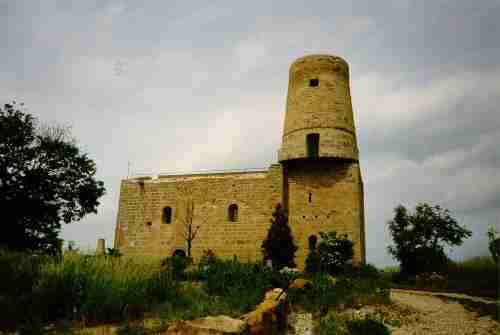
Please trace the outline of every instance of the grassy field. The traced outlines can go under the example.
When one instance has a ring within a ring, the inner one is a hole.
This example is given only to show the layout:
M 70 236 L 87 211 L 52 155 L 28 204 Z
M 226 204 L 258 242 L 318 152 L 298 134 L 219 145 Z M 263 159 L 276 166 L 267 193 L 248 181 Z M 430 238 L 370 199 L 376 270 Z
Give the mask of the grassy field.
M 241 263 L 236 260 L 223 260 L 216 258 L 188 267 L 177 259 L 164 262 L 160 258 L 142 257 L 128 257 L 92 256 L 70 253 L 58 258 L 54 258 L 11 252 L 0 250 L 0 331 L 17 331 L 23 334 L 41 333 L 49 325 L 61 325 L 72 329 L 103 324 L 127 325 L 134 324 L 133 320 L 156 319 L 160 321 L 160 330 L 164 330 L 175 320 L 222 314 L 238 317 L 251 310 L 261 302 L 266 291 L 274 287 L 287 287 L 293 277 L 289 274 L 273 271 L 259 263 Z M 318 274 L 309 277 L 311 286 L 302 292 L 288 290 L 291 302 L 318 314 L 329 310 L 371 303 L 383 303 L 388 301 L 388 285 L 379 275 L 377 270 L 369 265 L 358 268 L 350 267 L 345 273 L 334 278 L 325 274 Z
M 12 330 L 22 328 L 28 334 L 30 329 L 39 329 L 50 323 L 68 323 L 85 326 L 107 323 L 122 323 L 146 317 L 159 317 L 167 323 L 177 319 L 190 319 L 206 315 L 223 314 L 237 316 L 252 309 L 263 298 L 265 291 L 272 287 L 278 279 L 276 274 L 258 264 L 219 260 L 209 268 L 193 267 L 191 271 L 184 273 L 174 261 L 164 265 L 159 258 L 137 257 L 132 258 L 126 257 L 87 256 L 74 253 L 68 254 L 61 258 L 52 258 L 12 252 L 0 251 L 0 275 L 2 279 L 0 286 L 0 330 Z
M 466 260 L 458 262 L 451 262 L 447 267 L 443 269 L 442 274 L 445 278 L 443 286 L 438 288 L 433 288 L 431 285 L 427 286 L 418 285 L 414 278 L 398 279 L 399 267 L 388 267 L 383 269 L 383 276 L 392 282 L 393 287 L 406 288 L 414 288 L 462 293 L 473 295 L 489 297 L 498 299 L 499 281 L 500 273 L 498 264 L 495 263 L 491 257 L 485 256 L 481 257 L 476 257 Z

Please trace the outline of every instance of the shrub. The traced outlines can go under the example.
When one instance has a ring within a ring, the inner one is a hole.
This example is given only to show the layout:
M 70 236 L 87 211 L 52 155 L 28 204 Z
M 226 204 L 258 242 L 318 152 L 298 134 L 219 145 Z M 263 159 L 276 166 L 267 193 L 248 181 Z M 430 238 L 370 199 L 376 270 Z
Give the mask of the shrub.
M 292 304 L 301 305 L 307 310 L 315 312 L 319 311 L 324 313 L 333 307 L 346 306 L 356 306 L 362 304 L 384 304 L 389 302 L 389 282 L 383 279 L 372 265 L 352 267 L 351 270 L 344 272 L 336 278 L 326 273 L 320 272 L 312 276 L 310 288 L 306 290 L 290 290 L 289 295 Z
M 262 251 L 264 256 L 264 260 L 270 259 L 272 262 L 273 269 L 278 270 L 286 266 L 292 268 L 296 266 L 294 262 L 294 255 L 298 248 L 294 243 L 290 228 L 288 224 L 288 219 L 285 211 L 279 203 L 272 215 L 271 224 L 266 237 L 262 244 Z
M 390 335 L 391 333 L 387 326 L 380 319 L 372 315 L 368 315 L 363 318 L 359 319 L 356 318 L 346 321 L 346 326 L 348 330 L 350 335 Z
M 498 262 L 500 251 L 500 237 L 498 237 L 498 233 L 495 228 L 495 227 L 491 226 L 488 230 L 487 234 L 488 238 L 488 248 L 490 252 L 491 256 L 494 261 L 494 262 L 498 264 Z
M 172 278 L 176 280 L 186 280 L 187 277 L 185 271 L 187 267 L 191 262 L 191 259 L 184 256 L 178 255 L 173 255 L 175 256 L 165 258 L 162 262 L 162 266 L 164 267 L 164 271 L 168 271 L 172 274 Z
M 16 325 L 40 323 L 36 314 L 32 314 L 32 289 L 38 280 L 43 266 L 50 261 L 49 257 L 41 255 L 10 251 L 5 249 L 0 249 L 0 325 L 0 329 L 13 329 Z
M 354 255 L 353 242 L 345 235 L 337 236 L 336 231 L 326 233 L 322 232 L 319 233 L 321 240 L 318 246 L 318 250 L 320 266 L 320 271 L 326 272 L 334 275 L 340 273 L 342 269 L 348 261 L 350 261 Z
M 208 294 L 223 297 L 224 301 L 233 309 L 244 311 L 248 311 L 261 301 L 265 292 L 271 288 L 282 279 L 280 273 L 274 273 L 269 269 L 260 264 L 248 263 L 241 263 L 236 260 L 218 260 L 210 266 L 205 273 L 207 277 L 205 282 L 203 288 Z
M 321 266 L 320 261 L 320 257 L 319 253 L 315 250 L 311 250 L 307 256 L 305 262 L 305 272 L 309 274 L 314 274 L 320 271 Z

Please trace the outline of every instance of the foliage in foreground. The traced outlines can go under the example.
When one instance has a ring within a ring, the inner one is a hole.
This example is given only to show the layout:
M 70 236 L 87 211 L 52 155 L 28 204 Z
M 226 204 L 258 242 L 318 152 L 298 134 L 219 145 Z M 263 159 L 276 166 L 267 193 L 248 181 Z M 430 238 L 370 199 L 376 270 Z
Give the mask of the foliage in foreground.
M 390 335 L 391 333 L 388 327 L 384 324 L 383 319 L 375 315 L 368 314 L 361 318 L 343 318 L 334 313 L 330 313 L 320 319 L 320 335 Z
M 15 271 L 4 274 L 0 295 L 0 312 L 4 321 L 0 323 L 0 329 L 22 324 L 29 328 L 59 319 L 63 319 L 88 323 L 120 321 L 129 318 L 141 317 L 145 310 L 162 301 L 174 299 L 178 296 L 177 282 L 173 281 L 169 271 L 161 271 L 159 261 L 154 259 L 135 259 L 123 257 L 99 257 L 70 254 L 61 259 L 55 258 L 40 259 L 39 256 L 1 251 L 0 256 L 0 263 L 7 268 L 15 267 Z M 25 278 L 23 285 L 15 282 L 20 278 Z
M 289 295 L 292 304 L 301 306 L 308 311 L 324 313 L 330 309 L 340 307 L 355 307 L 359 305 L 368 304 L 387 303 L 389 300 L 389 283 L 381 277 L 377 269 L 370 265 L 363 265 L 351 266 L 347 265 L 342 272 L 336 277 L 320 272 L 312 276 L 311 281 L 311 286 L 305 290 L 290 290 Z
M 388 247 L 388 251 L 396 260 L 400 262 L 402 275 L 410 276 L 425 272 L 438 272 L 447 265 L 448 259 L 444 251 L 444 246 L 458 246 L 462 244 L 465 239 L 471 236 L 472 232 L 464 227 L 459 225 L 447 209 L 442 208 L 438 205 L 434 206 L 425 203 L 421 203 L 416 206 L 414 213 L 409 213 L 407 209 L 401 205 L 395 208 L 395 218 L 388 223 L 389 228 L 394 244 Z
M 69 253 L 62 258 L 52 258 L 14 252 L 0 251 L 0 274 L 2 278 L 0 286 L 0 329 L 16 329 L 34 330 L 57 320 L 65 320 L 87 325 L 114 322 L 122 322 L 142 318 L 147 313 L 154 313 L 164 320 L 188 319 L 217 314 L 237 316 L 249 311 L 262 300 L 266 290 L 280 283 L 280 275 L 259 264 L 240 263 L 236 260 L 220 260 L 214 257 L 207 263 L 201 263 L 198 269 L 187 273 L 176 267 L 175 260 L 167 261 L 162 267 L 160 259 L 141 257 L 82 256 L 76 253 Z M 200 284 L 178 280 L 201 280 Z
M 309 248 L 310 250 L 305 263 L 305 269 L 307 273 L 313 274 L 319 272 L 330 273 L 328 274 L 335 275 L 340 273 L 349 261 L 351 261 L 354 255 L 353 242 L 349 240 L 346 234 L 338 236 L 336 231 L 332 231 L 330 232 L 319 232 L 321 240 L 316 249 L 316 239 L 310 239 L 309 244 Z
M 40 128 L 34 116 L 23 112 L 14 104 L 5 104 L 0 110 L 0 208 L 2 208 L 2 222 L 7 233 L 0 234 L 0 247 L 23 251 L 34 251 L 55 254 L 60 252 L 62 241 L 58 237 L 62 222 L 68 223 L 82 219 L 85 215 L 96 212 L 99 201 L 105 190 L 102 182 L 95 179 L 96 165 L 86 154 L 82 153 L 68 133 L 67 129 L 55 127 Z
M 486 256 L 484 257 L 476 257 L 462 261 L 450 261 L 447 266 L 441 270 L 440 276 L 444 277 L 444 281 L 440 282 L 431 281 L 424 282 L 416 280 L 416 276 L 412 277 L 402 276 L 398 268 L 384 269 L 383 276 L 388 280 L 398 287 L 404 287 L 411 288 L 419 285 L 420 288 L 429 289 L 437 288 L 440 290 L 464 293 L 468 294 L 481 296 L 498 297 L 499 278 L 500 268 L 498 264 L 494 262 L 492 258 Z M 432 273 L 424 274 L 424 276 L 431 277 Z
M 265 260 L 271 260 L 272 262 L 273 269 L 278 270 L 286 266 L 291 268 L 295 267 L 294 256 L 298 248 L 294 243 L 293 238 L 286 213 L 281 204 L 278 204 L 275 209 L 272 215 L 271 224 L 266 237 L 262 244 L 262 252 Z

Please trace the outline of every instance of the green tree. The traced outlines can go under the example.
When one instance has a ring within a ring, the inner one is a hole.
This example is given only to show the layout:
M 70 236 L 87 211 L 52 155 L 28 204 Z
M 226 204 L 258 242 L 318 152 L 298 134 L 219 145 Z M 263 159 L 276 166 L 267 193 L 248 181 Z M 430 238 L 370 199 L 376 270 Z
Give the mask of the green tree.
M 39 127 L 35 117 L 20 110 L 14 102 L 0 107 L 0 208 L 2 208 L 0 246 L 18 250 L 59 253 L 62 245 L 62 240 L 58 237 L 62 222 L 67 223 L 80 220 L 89 213 L 96 213 L 99 198 L 105 193 L 103 182 L 95 179 L 96 167 L 94 162 L 85 154 L 80 151 L 66 129 L 59 127 Z
M 394 258 L 400 262 L 402 275 L 413 275 L 424 272 L 429 272 L 434 271 L 439 272 L 448 260 L 444 251 L 444 246 L 458 246 L 462 244 L 465 239 L 471 236 L 472 232 L 458 224 L 456 220 L 451 216 L 450 211 L 439 206 L 433 206 L 425 203 L 421 203 L 416 206 L 414 213 L 409 213 L 405 207 L 400 205 L 395 208 L 395 216 L 388 224 L 391 235 L 394 243 L 388 247 L 388 251 Z
M 320 271 L 329 273 L 333 275 L 341 272 L 346 263 L 352 259 L 354 255 L 353 247 L 354 243 L 349 239 L 346 234 L 342 235 L 337 235 L 338 232 L 332 231 L 330 232 L 320 232 L 320 242 L 318 245 L 319 265 Z
M 298 248 L 294 243 L 290 228 L 288 224 L 288 219 L 285 211 L 279 203 L 272 214 L 271 225 L 268 231 L 266 239 L 263 242 L 261 247 L 263 254 L 265 260 L 272 260 L 273 269 L 278 270 L 286 266 L 289 267 L 295 267 L 294 256 Z
M 500 237 L 498 237 L 498 232 L 497 232 L 495 227 L 494 226 L 490 226 L 487 233 L 488 239 L 488 247 L 491 255 L 495 263 L 498 263 L 500 251 Z

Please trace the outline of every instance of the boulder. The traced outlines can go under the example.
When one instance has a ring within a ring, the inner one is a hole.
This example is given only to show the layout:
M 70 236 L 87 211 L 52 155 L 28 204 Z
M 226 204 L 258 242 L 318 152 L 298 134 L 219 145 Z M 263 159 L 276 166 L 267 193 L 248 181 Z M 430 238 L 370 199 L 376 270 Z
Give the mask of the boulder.
M 311 285 L 310 281 L 306 279 L 301 278 L 297 278 L 290 284 L 289 289 L 297 289 L 301 290 L 306 288 Z
M 267 292 L 263 301 L 259 304 L 255 310 L 243 316 L 242 319 L 246 322 L 248 329 L 250 335 L 268 335 L 277 334 L 286 327 L 286 321 L 288 310 L 288 306 L 286 294 L 284 293 L 282 289 L 274 289 Z
M 229 316 L 223 316 L 208 317 L 187 321 L 178 321 L 169 327 L 165 335 L 213 335 L 246 334 L 247 325 L 244 321 L 227 317 Z

